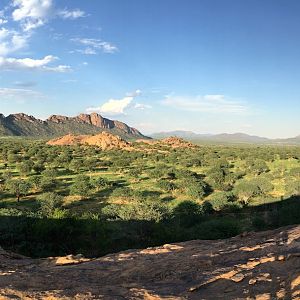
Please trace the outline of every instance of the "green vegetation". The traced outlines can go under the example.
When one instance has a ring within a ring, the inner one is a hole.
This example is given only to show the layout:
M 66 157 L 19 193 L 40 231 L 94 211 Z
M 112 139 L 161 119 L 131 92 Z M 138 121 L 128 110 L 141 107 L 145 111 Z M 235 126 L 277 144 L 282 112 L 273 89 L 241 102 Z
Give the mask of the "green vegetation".
M 87 256 L 95 256 L 130 248 L 142 247 L 192 239 L 213 239 L 230 237 L 245 231 L 267 229 L 300 222 L 300 147 L 268 146 L 224 146 L 204 145 L 198 148 L 173 148 L 157 144 L 155 149 L 144 144 L 144 151 L 101 151 L 98 147 L 76 146 L 47 146 L 44 141 L 8 138 L 0 139 L 0 245 L 6 248 L 23 254 L 37 257 L 81 253 Z

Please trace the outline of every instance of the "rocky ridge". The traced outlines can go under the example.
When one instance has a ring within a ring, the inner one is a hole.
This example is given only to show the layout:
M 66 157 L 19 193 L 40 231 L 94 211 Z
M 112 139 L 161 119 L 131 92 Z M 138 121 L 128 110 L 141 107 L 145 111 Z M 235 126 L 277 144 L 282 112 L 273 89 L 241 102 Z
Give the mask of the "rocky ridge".
M 66 134 L 93 134 L 105 131 L 122 136 L 124 138 L 132 139 L 143 138 L 148 138 L 136 129 L 120 121 L 107 119 L 96 113 L 86 114 L 81 114 L 74 117 L 70 117 L 59 115 L 53 115 L 45 120 L 41 120 L 29 115 L 22 113 L 12 114 L 6 117 L 2 114 L 0 114 L 0 136 L 24 136 L 43 137 L 60 136 Z
M 129 250 L 95 259 L 86 259 L 80 255 L 39 259 L 27 258 L 0 250 L 0 299 L 96 299 L 116 300 L 121 299 L 146 299 L 150 300 L 165 299 L 173 300 L 192 299 L 246 299 L 250 300 L 293 299 L 300 299 L 300 226 L 289 226 L 270 231 L 246 233 L 236 237 L 224 240 L 197 240 L 171 244 L 139 250 Z

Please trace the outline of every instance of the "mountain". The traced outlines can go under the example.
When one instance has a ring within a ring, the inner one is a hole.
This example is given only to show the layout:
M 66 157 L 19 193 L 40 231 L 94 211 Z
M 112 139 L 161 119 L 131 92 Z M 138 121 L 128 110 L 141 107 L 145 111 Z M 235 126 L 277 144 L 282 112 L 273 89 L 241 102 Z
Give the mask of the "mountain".
M 293 138 L 283 139 L 277 139 L 276 141 L 277 143 L 290 144 L 300 144 L 300 135 L 297 136 Z
M 270 139 L 263 137 L 241 133 L 236 133 L 230 134 L 226 133 L 218 134 L 212 135 L 214 134 L 197 134 L 193 132 L 189 131 L 172 131 L 168 132 L 164 132 L 154 133 L 150 136 L 157 139 L 161 139 L 173 136 L 183 138 L 191 141 L 198 142 L 205 142 L 228 143 L 239 143 L 262 144 L 300 144 L 300 135 L 296 137 L 292 138 L 282 139 Z
M 224 142 L 235 143 L 265 143 L 271 141 L 267 138 L 241 133 L 236 133 L 232 134 L 222 133 L 224 134 L 219 134 L 211 136 L 208 138 L 214 141 Z
M 81 114 L 74 117 L 70 117 L 58 115 L 53 115 L 44 121 L 22 113 L 18 113 L 16 114 L 12 114 L 6 117 L 2 114 L 0 114 L 0 136 L 21 136 L 44 137 L 52 137 L 64 135 L 71 133 L 76 135 L 81 134 L 95 134 L 103 131 L 107 131 L 113 134 L 117 134 L 123 138 L 127 139 L 148 138 L 136 129 L 120 121 L 107 119 L 96 113 L 86 114 Z
M 176 130 L 178 131 L 163 132 L 155 133 L 150 136 L 153 138 L 158 139 L 162 139 L 170 137 L 176 137 L 186 139 L 197 139 L 203 137 L 208 137 L 212 135 L 208 134 L 197 134 L 191 131 L 190 131 Z

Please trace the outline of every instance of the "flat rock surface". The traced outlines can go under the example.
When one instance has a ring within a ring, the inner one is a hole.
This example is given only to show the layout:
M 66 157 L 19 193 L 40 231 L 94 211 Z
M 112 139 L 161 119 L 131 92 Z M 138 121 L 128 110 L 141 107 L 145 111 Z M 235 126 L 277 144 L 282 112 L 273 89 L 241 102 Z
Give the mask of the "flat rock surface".
M 195 240 L 181 243 L 167 244 L 160 247 L 156 247 L 140 250 L 129 250 L 95 259 L 86 259 L 80 255 L 39 259 L 33 259 L 6 252 L 0 248 L 0 299 L 110 299 L 114 300 L 123 299 L 224 299 L 300 299 L 300 226 L 290 226 L 270 231 L 251 233 L 246 233 L 230 239 L 210 241 L 206 240 Z

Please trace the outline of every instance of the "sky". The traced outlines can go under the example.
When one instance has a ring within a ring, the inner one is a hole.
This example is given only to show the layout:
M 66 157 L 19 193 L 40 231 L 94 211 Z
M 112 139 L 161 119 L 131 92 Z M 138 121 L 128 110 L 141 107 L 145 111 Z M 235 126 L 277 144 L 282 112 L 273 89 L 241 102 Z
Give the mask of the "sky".
M 274 138 L 292 137 L 300 134 L 300 1 L 296 0 L 175 0 L 84 0 L 0 0 L 0 112 L 5 115 L 22 112 L 44 119 L 53 114 L 72 116 L 82 113 L 96 112 L 106 117 L 123 121 L 146 134 L 164 131 L 187 130 L 199 133 L 229 133 L 240 132 Z

